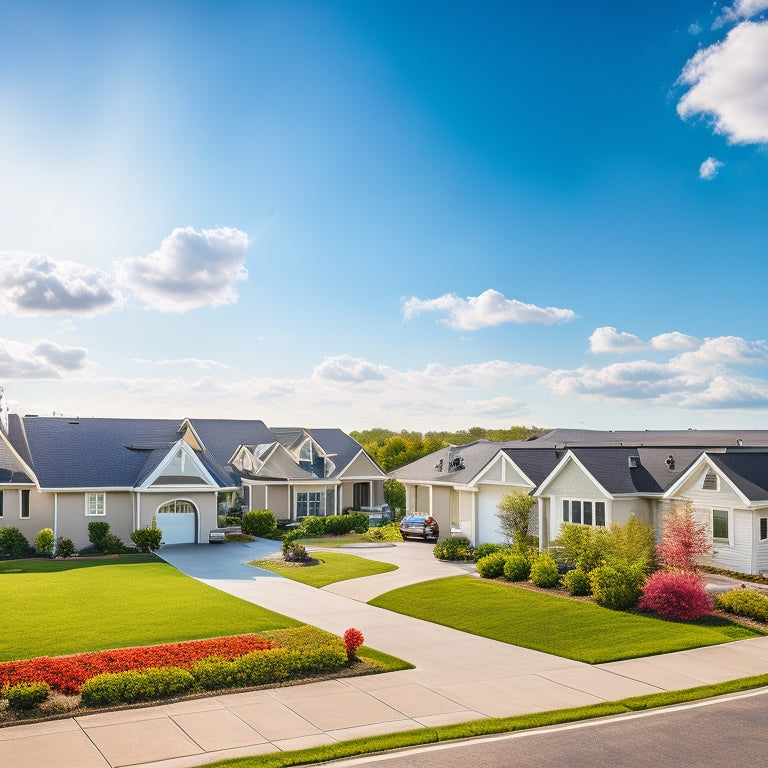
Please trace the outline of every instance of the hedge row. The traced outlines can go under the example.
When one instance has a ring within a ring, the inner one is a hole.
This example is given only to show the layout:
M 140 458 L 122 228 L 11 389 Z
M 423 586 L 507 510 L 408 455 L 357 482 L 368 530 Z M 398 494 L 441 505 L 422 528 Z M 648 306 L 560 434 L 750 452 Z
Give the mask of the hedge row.
M 177 643 L 120 649 L 56 657 L 40 657 L 28 660 L 0 662 L 0 686 L 12 686 L 20 683 L 43 682 L 65 693 L 77 693 L 86 681 L 101 673 L 115 673 L 146 668 L 171 666 L 185 668 L 206 657 L 216 656 L 231 660 L 250 652 L 263 651 L 273 647 L 274 642 L 263 636 L 252 634 Z
M 299 627 L 273 633 L 276 647 L 266 650 L 247 653 L 233 660 L 216 657 L 204 658 L 194 663 L 187 670 L 174 667 L 128 671 L 114 674 L 106 673 L 90 678 L 81 689 L 82 703 L 87 706 L 105 706 L 164 698 L 195 690 L 217 690 L 261 685 L 280 682 L 290 678 L 331 671 L 343 667 L 348 659 L 343 640 L 335 636 L 313 627 Z
M 368 531 L 370 519 L 367 514 L 359 512 L 352 512 L 347 514 L 324 517 L 306 517 L 302 520 L 300 529 L 302 536 L 313 537 L 327 535 L 343 535 L 353 532 L 362 534 Z

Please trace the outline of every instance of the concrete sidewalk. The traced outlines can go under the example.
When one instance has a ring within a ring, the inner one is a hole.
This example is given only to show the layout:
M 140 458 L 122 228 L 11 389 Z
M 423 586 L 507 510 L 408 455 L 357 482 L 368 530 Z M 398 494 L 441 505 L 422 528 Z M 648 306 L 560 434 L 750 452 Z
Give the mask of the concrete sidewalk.
M 415 728 L 583 705 L 647 693 L 685 688 L 768 672 L 768 637 L 649 658 L 593 666 L 493 641 L 382 610 L 326 589 L 319 590 L 243 565 L 245 561 L 266 555 L 273 544 L 216 547 L 174 547 L 162 551 L 163 558 L 202 581 L 237 596 L 339 634 L 352 625 L 364 631 L 368 645 L 413 662 L 417 669 L 385 674 L 198 699 L 183 702 L 0 729 L 0 765 L 16 768 L 103 768 L 107 766 L 176 767 L 201 765 L 223 758 L 300 748 L 365 736 Z M 387 550 L 367 551 L 375 559 L 408 557 L 429 563 L 417 548 L 398 553 Z M 364 589 L 349 590 L 358 595 L 374 592 L 372 580 L 390 577 L 398 571 L 359 581 L 371 581 Z M 450 565 L 442 575 L 453 575 Z M 404 571 L 400 579 L 414 578 Z

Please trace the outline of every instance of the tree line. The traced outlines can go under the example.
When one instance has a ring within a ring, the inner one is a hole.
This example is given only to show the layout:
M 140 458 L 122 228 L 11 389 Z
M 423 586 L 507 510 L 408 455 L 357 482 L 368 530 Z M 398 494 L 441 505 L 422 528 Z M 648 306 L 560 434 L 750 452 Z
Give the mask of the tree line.
M 392 471 L 449 445 L 462 445 L 481 439 L 500 441 L 526 440 L 543 435 L 549 430 L 537 427 L 513 426 L 507 429 L 489 429 L 478 427 L 453 432 L 443 431 L 413 432 L 405 430 L 398 432 L 381 428 L 358 431 L 351 431 L 351 435 L 382 468 L 386 472 Z

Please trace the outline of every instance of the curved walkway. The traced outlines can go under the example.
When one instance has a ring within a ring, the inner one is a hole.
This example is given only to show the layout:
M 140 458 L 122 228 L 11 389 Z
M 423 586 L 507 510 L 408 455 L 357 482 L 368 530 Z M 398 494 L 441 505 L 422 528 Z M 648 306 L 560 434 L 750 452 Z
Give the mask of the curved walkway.
M 365 578 L 366 588 L 342 589 L 343 582 L 318 590 L 245 565 L 247 561 L 270 554 L 279 544 L 261 541 L 252 544 L 172 547 L 160 551 L 166 561 L 203 582 L 254 603 L 339 634 L 352 625 L 364 631 L 367 645 L 415 663 L 414 670 L 197 699 L 178 703 L 85 716 L 59 721 L 0 729 L 0 764 L 21 768 L 100 768 L 122 766 L 178 768 L 205 764 L 220 758 L 299 748 L 399 730 L 577 706 L 666 690 L 673 690 L 768 672 L 768 637 L 654 657 L 593 666 L 468 634 L 370 606 L 360 600 L 377 589 L 376 578 L 389 590 L 393 572 Z M 392 548 L 360 551 L 354 553 L 381 560 L 404 559 L 400 585 L 440 575 L 452 575 L 457 567 L 435 562 L 428 550 L 409 543 Z

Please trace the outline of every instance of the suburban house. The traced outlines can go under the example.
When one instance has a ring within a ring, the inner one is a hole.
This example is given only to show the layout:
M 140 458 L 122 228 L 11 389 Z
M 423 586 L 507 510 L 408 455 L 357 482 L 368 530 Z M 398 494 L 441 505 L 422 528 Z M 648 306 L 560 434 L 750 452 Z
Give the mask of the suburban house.
M 260 420 L 186 419 L 182 420 L 41 417 L 0 414 L 0 526 L 17 526 L 30 542 L 43 527 L 53 528 L 55 536 L 70 538 L 79 549 L 88 545 L 88 521 L 103 520 L 127 544 L 132 530 L 157 523 L 166 544 L 208 542 L 209 531 L 217 527 L 219 513 L 239 498 L 246 509 L 270 508 L 278 519 L 294 520 L 305 515 L 336 515 L 347 509 L 382 503 L 384 474 L 354 439 L 337 429 L 270 429 Z
M 473 545 L 502 541 L 495 512 L 501 496 L 512 491 L 528 493 L 537 500 L 531 516 L 530 531 L 539 537 L 540 548 L 547 548 L 557 536 L 563 522 L 602 527 L 624 522 L 632 515 L 651 524 L 660 537 L 664 515 L 676 506 L 690 502 L 698 519 L 708 526 L 714 544 L 709 564 L 746 573 L 768 572 L 768 431 L 753 430 L 617 431 L 601 431 L 558 429 L 537 439 L 521 442 L 495 443 L 483 440 L 461 446 L 450 446 L 390 473 L 406 486 L 406 507 L 409 512 L 429 513 L 437 519 L 442 532 L 452 536 L 466 536 Z

